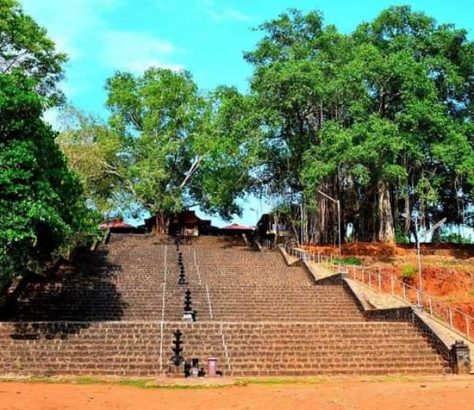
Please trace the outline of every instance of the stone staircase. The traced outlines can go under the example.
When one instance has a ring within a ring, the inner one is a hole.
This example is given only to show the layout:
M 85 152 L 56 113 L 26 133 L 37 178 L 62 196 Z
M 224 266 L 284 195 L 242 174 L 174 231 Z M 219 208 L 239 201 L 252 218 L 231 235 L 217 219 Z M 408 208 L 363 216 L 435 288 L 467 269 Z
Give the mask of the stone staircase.
M 0 325 L 0 374 L 53 375 L 67 374 L 78 375 L 158 376 L 166 372 L 171 355 L 173 332 L 178 329 L 183 333 L 183 355 L 186 359 L 199 358 L 201 363 L 216 356 L 221 372 L 231 376 L 367 374 L 431 374 L 449 371 L 447 362 L 411 322 L 367 321 L 350 294 L 340 285 L 317 286 L 302 267 L 287 267 L 279 254 L 273 251 L 254 252 L 227 238 L 203 237 L 180 246 L 186 270 L 186 286 L 178 285 L 178 255 L 171 239 L 142 236 L 114 235 L 109 243 L 94 253 L 83 250 L 77 253 L 72 263 L 47 280 L 31 282 L 22 293 L 15 308 Z M 186 288 L 191 289 L 193 306 L 197 313 L 197 323 L 182 322 L 184 294 Z
M 155 376 L 160 373 L 160 339 L 161 335 L 159 323 L 131 323 L 116 321 L 97 323 L 78 322 L 40 323 L 0 323 L 0 368 L 3 375 L 74 375 Z
M 413 326 L 407 323 L 390 323 L 318 322 L 306 323 L 271 322 L 269 323 L 237 323 L 224 326 L 224 332 L 231 364 L 231 374 L 235 376 L 293 376 L 358 374 L 375 375 L 397 373 L 441 373 L 445 368 L 445 363 L 433 347 L 429 346 L 423 336 L 414 331 Z

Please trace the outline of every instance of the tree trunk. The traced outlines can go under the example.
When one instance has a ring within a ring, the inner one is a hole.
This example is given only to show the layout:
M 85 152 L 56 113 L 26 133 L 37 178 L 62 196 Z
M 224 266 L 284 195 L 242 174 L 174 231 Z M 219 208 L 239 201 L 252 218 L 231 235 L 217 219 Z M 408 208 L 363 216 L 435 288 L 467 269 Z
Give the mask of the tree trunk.
M 381 181 L 377 182 L 378 204 L 378 214 L 379 226 L 377 239 L 381 242 L 386 243 L 395 243 L 395 238 L 394 223 L 391 204 L 390 197 L 390 192 L 385 182 Z
M 168 233 L 169 227 L 169 216 L 162 214 L 164 213 L 160 213 L 155 215 L 155 234 L 163 234 L 167 235 L 169 232 Z
M 404 216 L 405 214 L 404 231 L 405 235 L 409 235 L 410 229 L 411 214 L 410 207 L 410 198 L 409 193 L 407 187 L 407 190 L 404 201 L 405 201 Z

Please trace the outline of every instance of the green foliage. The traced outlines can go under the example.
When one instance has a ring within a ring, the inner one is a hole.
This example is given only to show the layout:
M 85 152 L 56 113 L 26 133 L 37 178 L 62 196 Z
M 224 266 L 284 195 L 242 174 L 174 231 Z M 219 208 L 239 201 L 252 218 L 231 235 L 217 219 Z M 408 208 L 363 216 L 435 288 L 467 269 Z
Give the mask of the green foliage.
M 0 0 L 0 285 L 5 285 L 15 276 L 42 272 L 45 264 L 55 256 L 64 253 L 78 241 L 87 241 L 88 236 L 96 231 L 97 217 L 85 207 L 85 200 L 76 176 L 69 171 L 64 157 L 55 142 L 56 134 L 41 119 L 45 107 L 50 106 L 62 97 L 55 86 L 62 75 L 62 64 L 67 58 L 55 50 L 55 45 L 46 35 L 46 30 L 37 25 L 32 18 L 24 14 L 18 2 L 14 0 Z
M 453 232 L 447 232 L 441 234 L 441 238 L 440 239 L 442 243 L 460 244 L 470 244 L 471 242 L 470 240 L 462 236 L 461 234 Z
M 333 259 L 333 263 L 336 265 L 345 265 L 360 266 L 362 265 L 362 261 L 359 258 L 351 256 L 350 257 L 338 258 Z
M 325 26 L 319 12 L 304 14 L 294 9 L 260 26 L 263 35 L 255 50 L 246 54 L 246 58 L 255 68 L 251 83 L 253 93 L 267 119 L 265 124 L 267 155 L 262 158 L 261 177 L 267 192 L 281 198 L 301 209 L 293 219 L 312 221 L 307 230 L 317 240 L 330 243 L 334 239 L 332 225 L 326 221 L 336 217 L 317 191 L 321 190 L 340 200 L 343 207 L 344 221 L 353 225 L 356 240 L 395 241 L 395 226 L 401 222 L 393 207 L 409 214 L 415 209 L 426 220 L 437 220 L 448 214 L 453 224 L 461 220 L 461 208 L 468 208 L 473 201 L 474 173 L 474 129 L 472 124 L 474 79 L 474 43 L 468 40 L 466 31 L 457 29 L 452 25 L 440 25 L 431 17 L 413 11 L 407 6 L 388 8 L 371 22 L 360 24 L 354 32 L 346 35 L 341 34 L 332 26 Z M 305 215 L 303 209 L 314 209 L 313 215 Z
M 41 27 L 30 17 L 24 14 L 17 0 L 0 0 L 0 72 L 4 74 L 16 72 L 20 72 L 34 80 L 36 91 L 43 95 L 51 97 L 50 103 L 62 96 L 56 87 L 57 81 L 62 78 L 62 65 L 66 60 L 66 56 L 56 51 L 54 42 L 47 37 L 45 29 Z
M 41 119 L 43 112 L 43 101 L 33 90 L 33 81 L 19 75 L 0 74 L 0 272 L 5 280 L 19 274 L 40 273 L 44 265 L 52 256 L 65 250 L 77 232 L 92 232 L 97 221 L 85 207 L 81 189 L 76 177 L 68 169 L 64 158 L 55 142 L 55 133 Z
M 411 265 L 406 265 L 402 267 L 401 272 L 401 276 L 406 279 L 411 279 L 416 275 L 417 271 L 416 267 L 415 267 Z
M 260 122 L 256 118 L 253 100 L 240 94 L 235 88 L 221 87 L 206 95 L 199 92 L 189 73 L 153 68 L 138 77 L 128 73 L 118 73 L 107 81 L 108 103 L 111 113 L 109 124 L 102 124 L 97 120 L 73 110 L 66 113 L 69 123 L 58 140 L 72 167 L 80 176 L 86 191 L 95 208 L 105 212 L 118 207 L 125 208 L 137 203 L 154 214 L 166 216 L 189 206 L 196 205 L 211 213 L 217 213 L 229 220 L 232 214 L 241 213 L 235 202 L 251 186 L 251 178 L 248 171 L 253 167 L 260 146 L 255 139 L 258 135 Z
M 409 237 L 397 226 L 395 230 L 396 243 L 399 244 L 410 244 Z
M 90 207 L 105 215 L 116 214 L 118 209 L 124 209 L 124 203 L 132 201 L 130 192 L 126 189 L 128 181 L 125 179 L 127 168 L 130 162 L 126 154 L 127 146 L 127 140 L 120 135 L 99 119 L 84 114 L 73 107 L 63 107 L 62 116 L 63 122 L 62 126 L 63 130 L 57 138 L 59 146 L 68 159 L 68 164 L 76 173 L 79 177 Z
M 117 72 L 106 84 L 110 117 L 106 124 L 77 112 L 69 113 L 72 123 L 59 138 L 62 149 L 80 178 L 92 206 L 105 213 L 137 203 L 154 213 L 164 216 L 194 205 L 227 219 L 241 211 L 235 202 L 247 191 L 267 196 L 301 236 L 301 241 L 335 242 L 334 222 L 337 218 L 335 204 L 320 195 L 321 191 L 341 201 L 343 234 L 351 223 L 353 239 L 359 241 L 407 242 L 411 225 L 400 215 L 416 212 L 428 225 L 446 215 L 454 225 L 462 220 L 462 210 L 472 206 L 474 191 L 474 126 L 472 122 L 474 82 L 474 43 L 469 41 L 466 31 L 447 24 L 438 24 L 434 19 L 407 6 L 396 6 L 384 11 L 372 21 L 360 24 L 353 33 L 341 34 L 333 25 L 325 25 L 321 13 L 291 10 L 259 26 L 262 36 L 255 49 L 245 54 L 245 59 L 254 66 L 249 95 L 243 95 L 233 88 L 221 87 L 208 93 L 201 92 L 189 73 L 152 68 L 139 75 Z

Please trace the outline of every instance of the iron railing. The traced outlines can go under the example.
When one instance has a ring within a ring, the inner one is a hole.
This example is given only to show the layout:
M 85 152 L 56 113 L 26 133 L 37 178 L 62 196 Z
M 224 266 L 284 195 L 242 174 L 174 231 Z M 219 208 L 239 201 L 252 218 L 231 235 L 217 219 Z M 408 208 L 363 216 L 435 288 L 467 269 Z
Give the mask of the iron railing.
M 335 263 L 338 261 L 332 256 L 328 256 L 320 253 L 316 254 L 297 248 L 288 247 L 286 249 L 287 253 L 308 262 L 312 262 L 323 264 L 329 268 L 345 274 L 350 278 L 359 282 L 372 289 L 389 294 L 413 306 L 422 310 L 454 331 L 468 338 L 469 340 L 474 341 L 474 317 L 453 306 L 449 303 L 420 290 L 420 288 L 409 283 L 405 280 L 401 279 L 392 273 L 387 273 L 375 268 L 371 268 L 356 266 L 342 265 Z

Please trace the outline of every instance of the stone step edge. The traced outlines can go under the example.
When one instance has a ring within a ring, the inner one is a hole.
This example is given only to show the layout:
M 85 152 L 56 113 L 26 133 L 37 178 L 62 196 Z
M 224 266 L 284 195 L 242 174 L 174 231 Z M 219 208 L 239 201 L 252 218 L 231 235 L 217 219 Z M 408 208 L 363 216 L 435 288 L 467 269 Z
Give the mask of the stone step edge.
M 425 313 L 416 309 L 409 305 L 405 306 L 381 308 L 376 308 L 367 298 L 367 296 L 358 290 L 358 286 L 349 278 L 343 278 L 343 286 L 354 298 L 356 302 L 370 323 L 370 319 L 374 320 L 401 320 L 412 323 L 420 332 L 427 337 L 431 344 L 450 364 L 454 372 L 460 374 L 472 373 L 474 367 L 474 363 L 466 362 L 458 366 L 458 360 L 454 355 L 452 338 L 448 338 L 442 328 L 445 326 L 436 326 L 434 321 L 429 318 Z M 465 342 L 469 357 L 473 356 L 472 345 L 466 338 L 460 336 L 455 339 Z M 383 296 L 383 292 L 378 292 L 374 289 L 369 289 L 374 293 Z
M 314 284 L 325 285 L 336 284 L 340 284 L 343 277 L 342 273 L 337 271 L 333 271 L 318 265 L 318 264 L 309 262 L 293 256 L 289 255 L 286 250 L 284 246 L 280 244 L 278 248 L 280 254 L 283 258 L 285 263 L 288 267 L 303 267 L 305 271 L 309 276 L 311 280 Z
M 198 325 L 259 325 L 279 325 L 283 326 L 304 325 L 328 325 L 333 326 L 344 325 L 367 326 L 398 325 L 405 322 L 385 321 L 298 321 L 278 321 L 274 320 L 252 321 L 224 321 L 210 320 L 193 322 L 193 323 L 183 321 L 169 320 L 125 320 L 123 321 L 117 320 L 77 321 L 57 320 L 59 321 L 0 321 L 0 326 L 7 326 L 33 324 L 61 324 L 82 325 L 86 324 L 97 325 L 101 324 L 106 325 L 123 325 L 134 324 L 138 325 L 153 324 L 159 325 L 163 324 Z
M 295 257 L 292 256 L 287 253 L 285 248 L 284 245 L 280 244 L 279 243 L 278 248 L 278 249 L 280 253 L 283 258 L 286 265 L 290 267 L 298 267 L 302 266 L 302 262 L 299 258 Z

